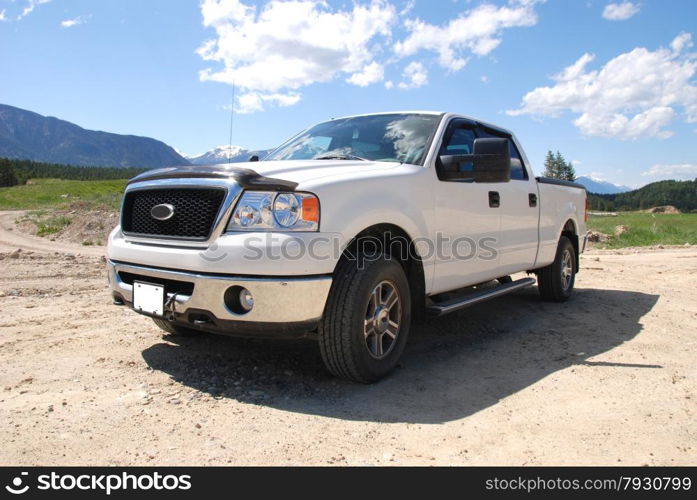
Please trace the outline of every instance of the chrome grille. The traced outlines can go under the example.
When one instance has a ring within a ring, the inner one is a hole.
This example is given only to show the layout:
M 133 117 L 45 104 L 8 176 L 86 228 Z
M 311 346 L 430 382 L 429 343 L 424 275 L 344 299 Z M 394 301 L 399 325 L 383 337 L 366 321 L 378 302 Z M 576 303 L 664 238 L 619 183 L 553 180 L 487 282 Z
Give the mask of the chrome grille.
M 222 188 L 173 188 L 145 189 L 128 191 L 125 195 L 122 212 L 122 229 L 125 234 L 142 236 L 204 240 L 210 236 L 217 216 L 225 199 L 226 189 Z M 174 215 L 167 220 L 158 220 L 152 216 L 151 211 L 153 207 L 162 204 L 168 204 L 174 206 Z

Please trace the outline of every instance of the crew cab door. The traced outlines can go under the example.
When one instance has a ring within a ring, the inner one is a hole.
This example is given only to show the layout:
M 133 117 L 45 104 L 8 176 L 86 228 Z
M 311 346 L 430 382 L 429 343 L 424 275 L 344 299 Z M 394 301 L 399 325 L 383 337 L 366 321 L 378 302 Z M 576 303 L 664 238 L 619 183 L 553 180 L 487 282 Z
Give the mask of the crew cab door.
M 511 160 L 511 178 L 510 182 L 498 185 L 500 196 L 500 250 L 499 267 L 502 276 L 531 269 L 534 265 L 537 256 L 539 237 L 538 231 L 540 204 L 537 182 L 531 174 L 528 166 L 523 163 L 523 158 L 515 143 L 509 135 L 479 126 L 476 131 L 478 137 L 490 137 L 507 138 L 509 145 Z
M 501 210 L 497 205 L 496 194 L 502 183 L 467 182 L 463 179 L 457 180 L 442 180 L 443 165 L 436 157 L 435 166 L 438 177 L 434 185 L 435 216 L 434 233 L 432 239 L 435 252 L 435 267 L 432 293 L 438 293 L 490 280 L 502 275 L 499 271 L 498 245 Z M 438 156 L 443 155 L 472 154 L 476 131 L 476 123 L 463 119 L 453 119 L 447 127 L 441 142 Z

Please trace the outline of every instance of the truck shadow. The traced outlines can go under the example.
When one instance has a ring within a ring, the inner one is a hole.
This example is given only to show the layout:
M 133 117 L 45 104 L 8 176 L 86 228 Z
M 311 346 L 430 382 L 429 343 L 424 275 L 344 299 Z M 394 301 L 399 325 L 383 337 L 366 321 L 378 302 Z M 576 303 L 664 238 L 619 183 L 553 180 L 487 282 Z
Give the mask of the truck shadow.
M 653 308 L 660 296 L 636 292 L 615 290 L 577 289 L 574 297 L 568 304 L 552 304 L 539 301 L 536 288 L 531 288 L 491 302 L 413 327 L 407 348 L 400 366 L 394 374 L 377 384 L 367 386 L 336 380 L 325 371 L 316 343 L 312 341 L 259 341 L 208 335 L 191 338 L 164 336 L 165 342 L 156 344 L 143 351 L 143 358 L 150 367 L 168 374 L 178 382 L 205 393 L 294 412 L 363 421 L 422 423 L 440 423 L 462 418 L 480 411 L 562 369 L 581 364 L 603 367 L 622 367 L 622 364 L 589 360 L 634 338 L 642 329 L 641 318 Z M 634 365 L 630 368 L 661 369 L 656 365 Z

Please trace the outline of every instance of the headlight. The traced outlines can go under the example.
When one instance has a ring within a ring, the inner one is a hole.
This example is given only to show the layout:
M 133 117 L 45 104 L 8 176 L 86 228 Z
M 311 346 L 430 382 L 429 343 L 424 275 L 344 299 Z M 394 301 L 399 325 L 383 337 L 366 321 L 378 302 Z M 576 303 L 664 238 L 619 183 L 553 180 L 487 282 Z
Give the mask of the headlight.
M 268 230 L 291 231 L 317 231 L 320 217 L 319 200 L 315 195 L 307 193 L 248 191 L 243 193 L 234 210 L 227 228 L 228 231 L 263 231 Z

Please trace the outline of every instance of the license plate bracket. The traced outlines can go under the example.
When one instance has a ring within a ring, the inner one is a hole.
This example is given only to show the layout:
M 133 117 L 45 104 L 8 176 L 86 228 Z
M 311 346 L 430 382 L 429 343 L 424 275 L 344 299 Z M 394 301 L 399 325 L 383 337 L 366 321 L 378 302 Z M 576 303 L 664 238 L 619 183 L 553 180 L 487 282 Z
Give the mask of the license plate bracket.
M 138 281 L 133 281 L 133 306 L 134 310 L 145 314 L 164 317 L 164 304 L 165 290 L 163 285 Z

